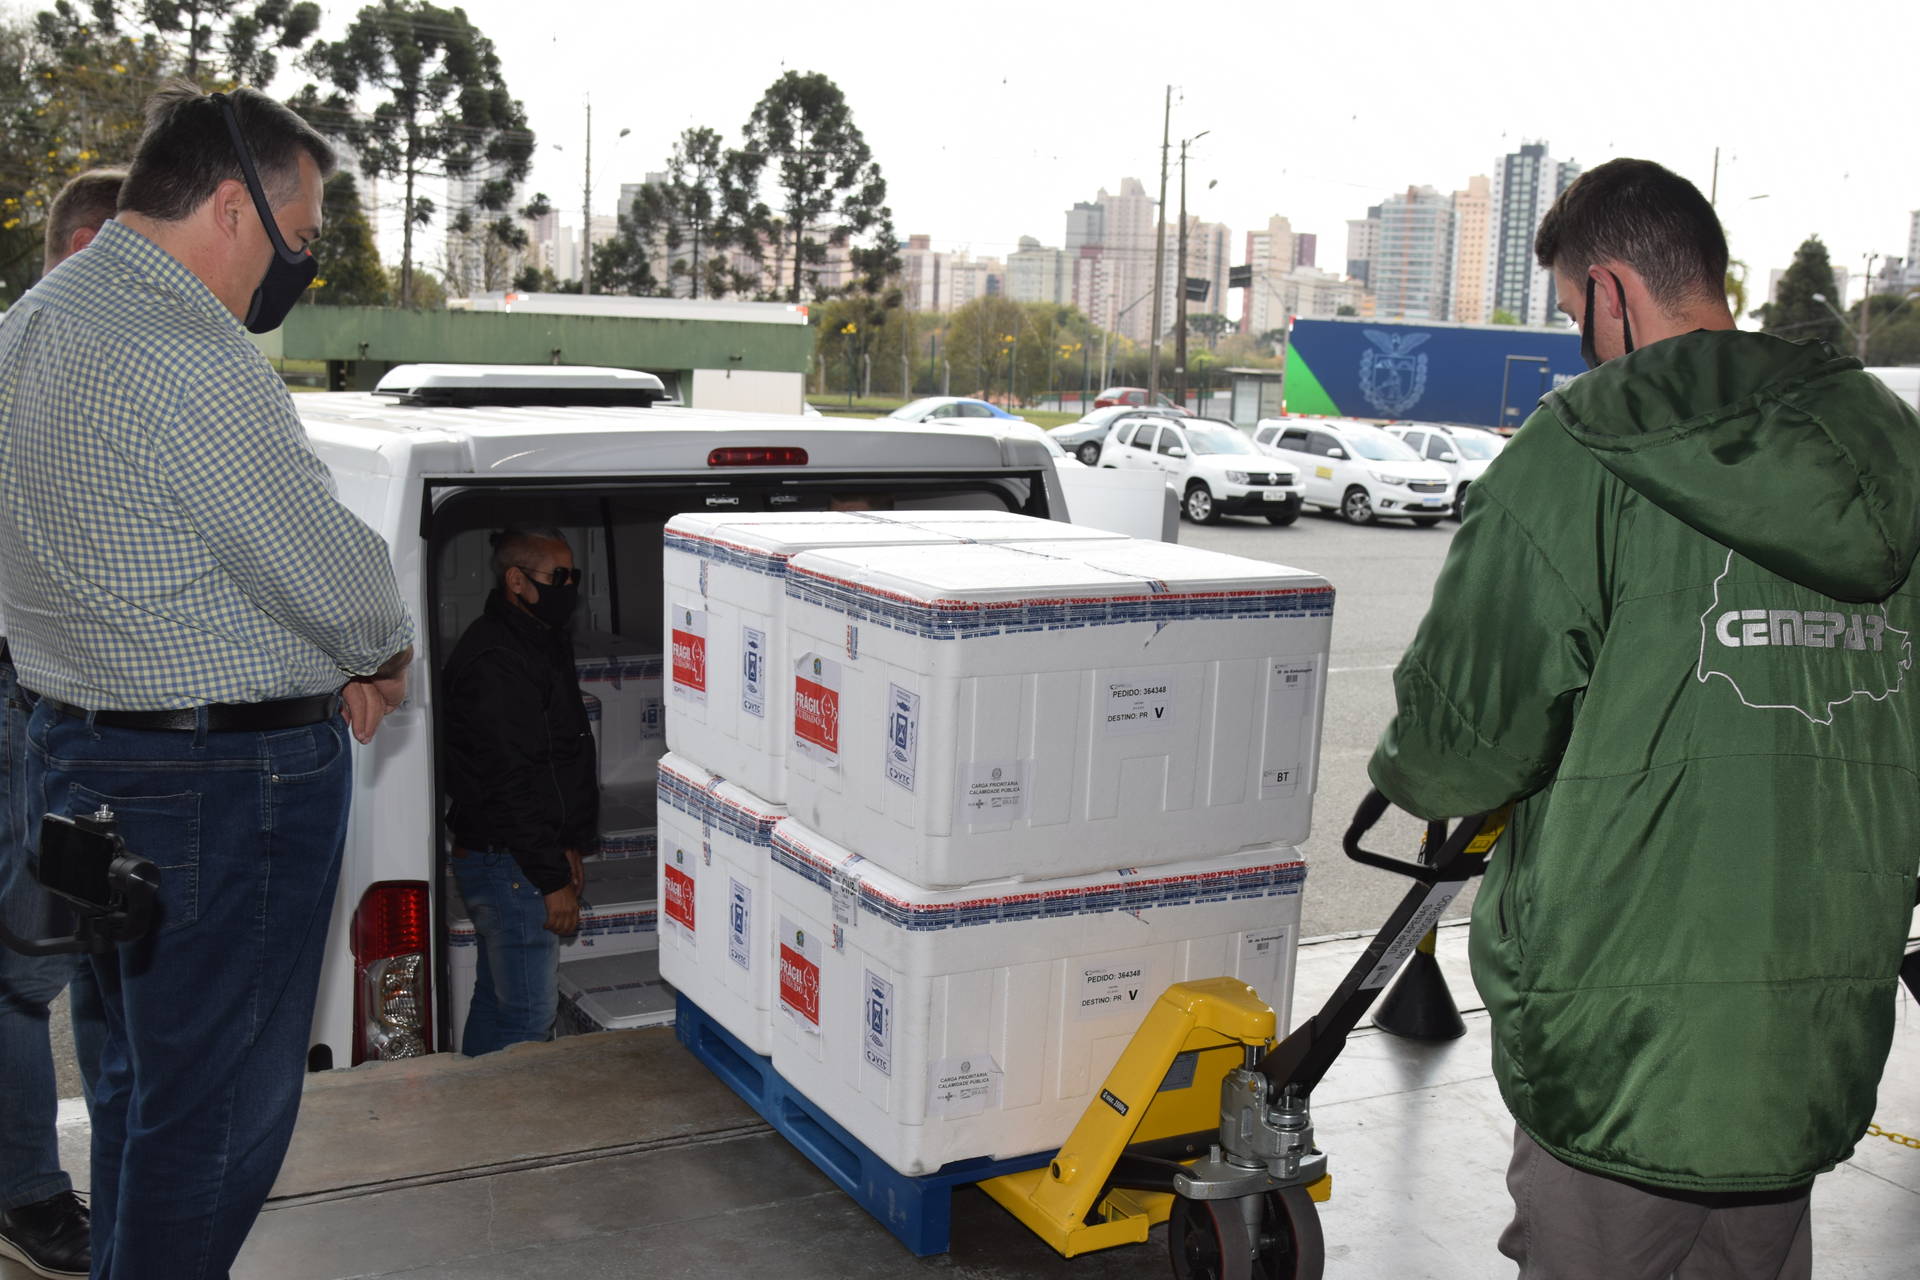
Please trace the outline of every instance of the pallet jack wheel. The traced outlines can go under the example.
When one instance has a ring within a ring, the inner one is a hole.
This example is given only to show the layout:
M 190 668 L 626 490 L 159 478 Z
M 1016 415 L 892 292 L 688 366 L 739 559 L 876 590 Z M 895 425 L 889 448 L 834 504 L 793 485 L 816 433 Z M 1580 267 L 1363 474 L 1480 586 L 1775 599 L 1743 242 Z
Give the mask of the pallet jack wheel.
M 1243 1200 L 1174 1200 L 1168 1222 L 1168 1240 L 1173 1273 L 1177 1280 L 1322 1280 L 1325 1256 L 1323 1238 L 1315 1204 L 1304 1187 L 1292 1187 L 1254 1198 L 1260 1218 L 1257 1229 L 1250 1223 Z

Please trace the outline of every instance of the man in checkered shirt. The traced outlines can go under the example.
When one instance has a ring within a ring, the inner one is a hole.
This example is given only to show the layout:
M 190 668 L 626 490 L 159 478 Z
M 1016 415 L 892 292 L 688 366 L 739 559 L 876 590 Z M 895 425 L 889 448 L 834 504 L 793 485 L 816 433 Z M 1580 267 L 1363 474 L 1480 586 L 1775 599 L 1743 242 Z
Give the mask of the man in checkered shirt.
M 0 588 L 20 684 L 39 696 L 26 732 L 29 811 L 80 814 L 109 807 L 128 846 L 160 867 L 159 908 L 149 936 L 94 960 L 108 1022 L 93 1113 L 93 1276 L 112 1279 L 225 1276 L 277 1174 L 296 1116 L 315 995 L 345 834 L 351 772 L 349 732 L 364 743 L 403 697 L 413 634 L 383 541 L 341 505 L 277 375 L 241 331 L 272 329 L 308 283 L 331 148 L 285 107 L 249 89 L 212 97 L 179 83 L 156 95 L 113 222 L 25 296 L 0 323 Z

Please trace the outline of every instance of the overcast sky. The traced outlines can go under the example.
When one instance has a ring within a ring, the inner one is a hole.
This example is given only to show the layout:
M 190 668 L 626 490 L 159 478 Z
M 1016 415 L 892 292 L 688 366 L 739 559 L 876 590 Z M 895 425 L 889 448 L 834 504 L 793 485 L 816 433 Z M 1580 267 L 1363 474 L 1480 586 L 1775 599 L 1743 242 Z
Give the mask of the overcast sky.
M 826 73 L 842 88 L 885 176 L 899 234 L 929 233 L 938 247 L 1003 258 L 1023 234 L 1061 245 L 1067 208 L 1130 175 L 1156 186 L 1164 85 L 1175 83 L 1174 138 L 1208 132 L 1190 155 L 1190 211 L 1233 228 L 1238 259 L 1246 231 L 1278 212 L 1319 237 L 1319 265 L 1341 269 L 1346 220 L 1412 183 L 1453 191 L 1525 140 L 1589 167 L 1622 154 L 1658 159 L 1708 189 L 1716 145 L 1721 148 L 1718 206 L 1736 256 L 1750 263 L 1761 302 L 1768 268 L 1785 266 L 1806 234 L 1820 233 L 1837 263 L 1859 273 L 1864 252 L 1906 254 L 1911 211 L 1920 207 L 1920 122 L 1911 79 L 1920 5 L 1880 0 L 1617 1 L 1580 7 L 1527 0 L 1381 0 L 1351 5 L 1089 3 L 784 3 L 642 4 L 624 0 L 467 0 L 467 14 L 497 45 L 511 90 L 524 101 L 541 145 L 531 184 L 579 221 L 585 95 L 593 98 L 596 212 L 612 212 L 619 184 L 661 167 L 683 128 L 710 124 L 734 143 L 759 94 L 787 68 Z M 338 35 L 356 7 L 327 3 L 324 34 Z

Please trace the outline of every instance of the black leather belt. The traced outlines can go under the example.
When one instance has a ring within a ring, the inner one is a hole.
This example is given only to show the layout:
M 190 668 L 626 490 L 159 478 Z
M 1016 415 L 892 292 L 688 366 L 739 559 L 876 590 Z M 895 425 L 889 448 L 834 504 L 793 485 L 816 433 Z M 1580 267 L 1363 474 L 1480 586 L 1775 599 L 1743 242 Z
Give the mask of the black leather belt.
M 205 707 L 149 711 L 108 710 L 92 711 L 56 700 L 48 700 L 57 711 L 69 717 L 86 720 L 104 727 L 153 731 L 196 731 L 200 726 L 200 714 L 204 711 L 206 729 L 211 732 L 265 732 L 309 726 L 331 718 L 338 709 L 338 695 L 323 694 L 305 697 L 246 704 L 210 704 Z

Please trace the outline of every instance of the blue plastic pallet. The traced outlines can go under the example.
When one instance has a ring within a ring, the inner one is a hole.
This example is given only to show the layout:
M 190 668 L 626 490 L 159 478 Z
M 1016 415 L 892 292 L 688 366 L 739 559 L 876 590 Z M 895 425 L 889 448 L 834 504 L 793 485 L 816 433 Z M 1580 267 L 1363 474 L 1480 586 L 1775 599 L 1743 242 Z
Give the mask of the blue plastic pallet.
M 950 1245 L 952 1189 L 1004 1174 L 1040 1167 L 1051 1159 L 1051 1152 L 1001 1160 L 978 1158 L 949 1164 L 934 1173 L 917 1176 L 902 1175 L 801 1095 L 774 1069 L 771 1059 L 754 1053 L 681 993 L 677 997 L 676 1032 L 682 1044 L 836 1184 L 918 1256 L 946 1253 Z

